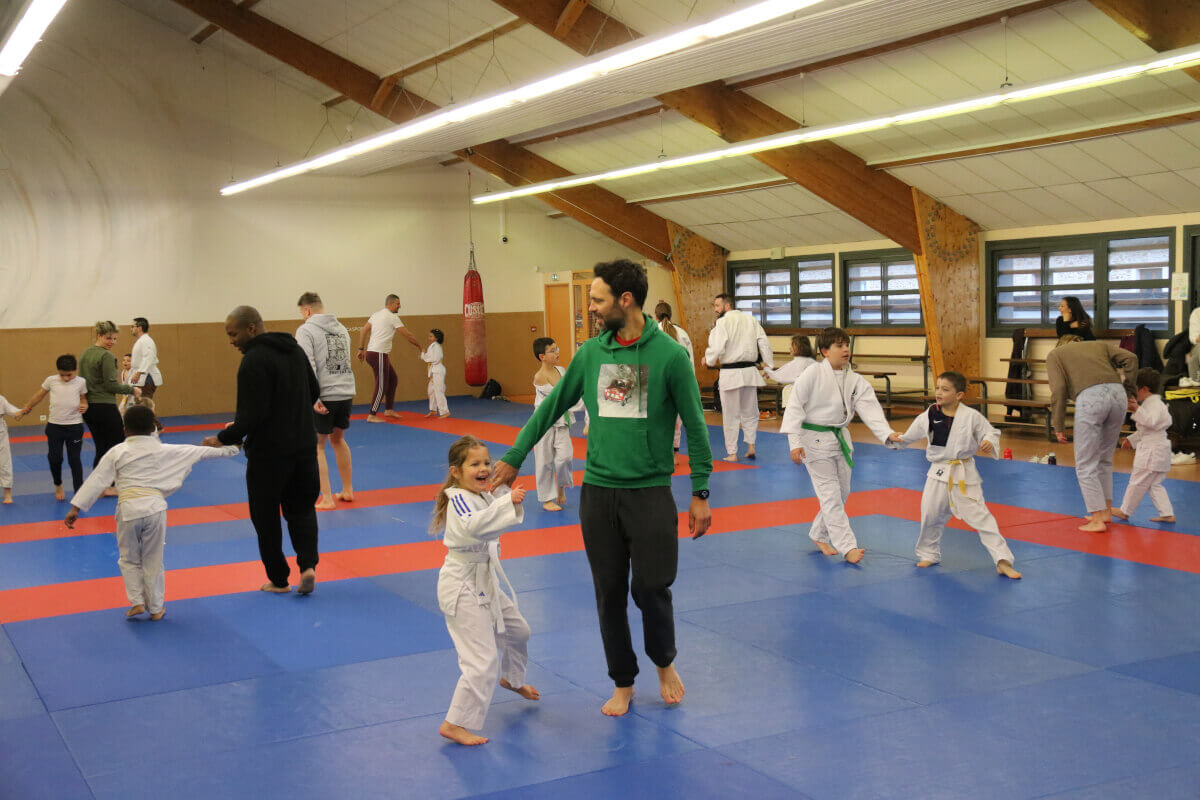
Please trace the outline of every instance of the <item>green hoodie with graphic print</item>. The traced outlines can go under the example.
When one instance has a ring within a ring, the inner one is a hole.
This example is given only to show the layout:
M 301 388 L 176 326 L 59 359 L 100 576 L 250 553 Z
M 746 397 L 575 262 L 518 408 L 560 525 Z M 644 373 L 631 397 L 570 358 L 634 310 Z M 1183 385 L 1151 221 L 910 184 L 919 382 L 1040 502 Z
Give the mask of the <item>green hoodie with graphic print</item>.
M 674 471 L 673 442 L 676 416 L 681 417 L 686 430 L 693 491 L 707 489 L 712 467 L 712 456 L 697 383 L 686 349 L 665 333 L 645 314 L 645 327 L 638 341 L 622 346 L 610 330 L 584 343 L 573 357 L 564 375 L 522 429 L 514 445 L 501 459 L 518 470 L 532 448 L 564 413 L 582 398 L 590 418 L 584 483 L 611 488 L 639 488 L 669 485 Z

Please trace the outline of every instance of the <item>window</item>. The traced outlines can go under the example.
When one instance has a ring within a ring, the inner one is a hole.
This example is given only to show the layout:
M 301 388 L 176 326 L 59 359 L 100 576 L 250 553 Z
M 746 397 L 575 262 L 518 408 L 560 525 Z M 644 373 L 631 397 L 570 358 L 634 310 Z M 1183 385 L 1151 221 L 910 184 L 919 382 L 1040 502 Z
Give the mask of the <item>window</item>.
M 756 317 L 764 327 L 825 327 L 833 325 L 833 256 L 809 256 L 780 260 L 731 262 L 729 266 L 730 281 L 735 307 Z
M 1169 301 L 1170 270 L 1173 263 L 1173 236 L 1170 230 L 1123 234 L 1099 234 L 1090 236 L 988 243 L 988 254 L 993 302 L 988 334 L 1002 336 L 1016 327 L 1052 327 L 1059 315 L 1058 304 L 1064 296 L 1078 297 L 1097 329 L 1127 329 L 1143 323 L 1153 331 L 1165 333 L 1171 328 L 1172 305 Z
M 844 255 L 842 262 L 846 290 L 846 327 L 868 327 L 920 326 L 922 322 L 920 298 L 915 262 L 912 254 L 906 251 L 888 251 L 879 253 L 858 253 Z

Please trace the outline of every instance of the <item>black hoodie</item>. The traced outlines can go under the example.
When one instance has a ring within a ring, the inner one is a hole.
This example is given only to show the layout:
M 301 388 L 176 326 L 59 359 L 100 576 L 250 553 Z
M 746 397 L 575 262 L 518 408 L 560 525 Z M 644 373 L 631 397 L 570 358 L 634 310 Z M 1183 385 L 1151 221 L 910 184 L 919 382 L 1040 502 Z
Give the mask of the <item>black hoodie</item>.
M 248 340 L 237 378 L 237 409 L 234 424 L 218 433 L 218 439 L 224 444 L 237 444 L 243 441 L 247 458 L 291 457 L 304 452 L 315 453 L 316 438 L 313 419 L 313 406 L 319 397 L 319 385 L 306 356 L 293 337 L 286 333 L 266 332 Z

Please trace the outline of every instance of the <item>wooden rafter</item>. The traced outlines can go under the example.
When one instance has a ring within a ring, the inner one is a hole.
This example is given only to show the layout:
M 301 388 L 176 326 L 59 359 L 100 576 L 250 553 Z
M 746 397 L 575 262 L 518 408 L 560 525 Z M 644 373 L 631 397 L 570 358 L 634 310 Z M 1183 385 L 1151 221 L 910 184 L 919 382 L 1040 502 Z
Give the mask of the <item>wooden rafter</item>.
M 558 18 L 553 31 L 555 38 L 562 39 L 569 33 L 589 4 L 589 0 L 567 0 Z
M 1091 0 L 1091 3 L 1155 50 L 1160 52 L 1190 45 L 1200 42 L 1200 6 L 1193 0 Z M 1200 82 L 1200 68 L 1194 67 L 1182 70 Z
M 221 29 L 219 26 L 212 24 L 207 25 L 191 38 L 194 43 L 201 44 Z M 262 1 L 260 0 L 242 0 L 239 4 L 240 7 L 248 10 Z
M 253 46 L 368 107 L 377 99 L 385 79 L 228 0 L 174 0 L 179 4 Z M 592 185 L 588 185 L 539 196 L 545 202 L 588 227 L 599 232 L 647 258 L 669 267 L 672 248 L 667 221 L 647 210 L 630 204 L 616 194 Z M 513 185 L 569 176 L 569 171 L 518 145 L 501 140 L 458 151 L 459 156 Z M 397 110 L 393 107 L 385 116 L 394 121 L 404 121 L 417 115 L 411 108 Z M 423 114 L 435 110 L 437 106 L 422 98 L 406 93 Z M 392 97 L 403 90 L 393 86 Z
M 497 38 L 525 26 L 526 22 L 520 19 L 515 19 L 449 49 L 436 53 L 429 57 L 384 77 L 385 82 L 389 80 L 394 84 L 409 76 L 430 68 L 482 45 L 492 42 Z M 325 107 L 332 107 L 349 99 L 344 95 L 340 95 L 324 102 Z

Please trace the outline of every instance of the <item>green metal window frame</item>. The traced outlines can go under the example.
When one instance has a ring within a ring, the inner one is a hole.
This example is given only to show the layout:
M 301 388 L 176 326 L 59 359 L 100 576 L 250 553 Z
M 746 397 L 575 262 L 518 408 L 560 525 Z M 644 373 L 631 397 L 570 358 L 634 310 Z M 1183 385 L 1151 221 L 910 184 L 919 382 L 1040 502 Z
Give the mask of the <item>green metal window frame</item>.
M 920 327 L 924 325 L 923 310 L 918 307 L 918 316 L 917 320 L 900 323 L 887 322 L 888 298 L 894 295 L 907 295 L 916 294 L 920 299 L 920 290 L 890 290 L 886 288 L 888 264 L 912 262 L 915 269 L 915 255 L 904 248 L 890 248 L 892 249 L 844 252 L 839 254 L 839 271 L 843 287 L 841 309 L 842 326 L 849 328 L 871 328 L 886 329 Z M 850 269 L 860 263 L 877 261 L 881 264 L 880 291 L 851 291 Z M 855 321 L 851 319 L 852 298 L 880 296 L 881 321 L 877 322 L 867 322 Z
M 811 323 L 804 319 L 800 299 L 817 297 L 828 298 L 831 314 L 834 320 L 831 324 L 836 324 L 838 309 L 836 305 L 834 287 L 836 279 L 834 254 L 830 253 L 799 256 L 789 256 L 783 259 L 757 259 L 728 262 L 726 273 L 726 292 L 738 299 L 735 294 L 736 275 L 754 271 L 762 275 L 769 272 L 789 271 L 790 285 L 788 297 L 790 308 L 790 320 L 787 325 L 769 324 L 764 319 L 762 324 L 767 331 L 779 328 L 812 327 Z M 830 290 L 826 292 L 800 292 L 800 263 L 827 262 L 830 273 Z M 767 295 L 760 277 L 760 295 L 746 296 L 740 299 L 757 299 L 762 303 L 769 299 L 779 299 L 780 295 Z
M 1093 325 L 1098 330 L 1110 329 L 1110 291 L 1133 289 L 1170 289 L 1170 276 L 1175 267 L 1176 228 L 1155 228 L 1079 235 L 991 241 L 986 243 L 988 307 L 987 336 L 999 338 L 1007 337 L 1018 328 L 1053 327 L 1058 311 L 1048 305 L 1051 294 L 1071 294 L 1073 290 L 1092 291 L 1094 296 Z M 1168 277 L 1164 280 L 1110 281 L 1108 257 L 1111 242 L 1116 240 L 1145 238 L 1166 236 L 1168 252 Z M 1052 253 L 1091 250 L 1093 279 L 1090 283 L 1062 284 L 1050 283 L 1048 273 L 1049 257 Z M 999 318 L 1000 306 L 997 298 L 1002 291 L 1040 292 L 1042 300 L 1042 319 L 1037 322 L 1002 322 Z M 1035 255 L 1041 256 L 1041 283 L 1032 286 L 1004 287 L 998 286 L 1000 259 L 1007 255 Z M 1151 330 L 1156 338 L 1168 338 L 1172 333 L 1175 323 L 1174 303 L 1168 299 L 1164 301 L 1168 316 L 1166 330 Z

